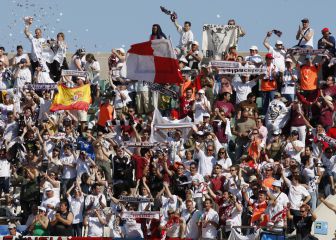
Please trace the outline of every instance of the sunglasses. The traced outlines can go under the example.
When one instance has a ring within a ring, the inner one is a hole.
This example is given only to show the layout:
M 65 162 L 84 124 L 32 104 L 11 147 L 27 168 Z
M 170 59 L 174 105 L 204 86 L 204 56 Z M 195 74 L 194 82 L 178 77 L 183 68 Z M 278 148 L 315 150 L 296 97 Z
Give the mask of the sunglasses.
M 237 171 L 235 169 L 231 169 L 230 172 L 232 172 Z
M 219 152 L 219 154 L 225 154 L 225 152 Z
M 215 167 L 215 169 L 222 169 L 219 167 Z
M 212 151 L 211 152 L 215 150 L 212 149 L 207 149 L 208 152 Z

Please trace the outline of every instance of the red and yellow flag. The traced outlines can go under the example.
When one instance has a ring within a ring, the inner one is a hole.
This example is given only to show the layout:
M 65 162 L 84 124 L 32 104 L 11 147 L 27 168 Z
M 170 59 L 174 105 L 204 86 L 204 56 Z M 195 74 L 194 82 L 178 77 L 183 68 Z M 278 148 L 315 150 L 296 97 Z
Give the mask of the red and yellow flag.
M 69 88 L 63 85 L 58 85 L 58 92 L 55 96 L 52 104 L 49 111 L 53 112 L 61 110 L 82 110 L 87 111 L 91 103 L 90 84 L 86 84 L 84 85 L 79 87 L 73 88 Z

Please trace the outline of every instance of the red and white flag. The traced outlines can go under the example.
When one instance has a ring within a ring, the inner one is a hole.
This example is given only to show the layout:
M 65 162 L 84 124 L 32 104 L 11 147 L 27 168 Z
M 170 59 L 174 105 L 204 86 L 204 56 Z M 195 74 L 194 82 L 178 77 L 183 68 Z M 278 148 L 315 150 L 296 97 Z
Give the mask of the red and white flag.
M 178 61 L 172 47 L 170 40 L 162 39 L 158 39 L 132 45 L 130 49 L 127 54 L 126 61 L 126 77 L 133 80 L 145 81 L 158 83 L 162 84 L 167 83 L 177 83 L 177 84 L 182 82 L 182 76 L 179 70 L 178 65 Z

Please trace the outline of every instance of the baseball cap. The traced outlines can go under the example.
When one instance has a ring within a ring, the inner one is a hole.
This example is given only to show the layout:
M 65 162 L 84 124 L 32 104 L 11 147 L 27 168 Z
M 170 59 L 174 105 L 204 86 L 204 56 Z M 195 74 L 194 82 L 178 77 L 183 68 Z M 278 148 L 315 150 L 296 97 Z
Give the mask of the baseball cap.
M 258 50 L 258 47 L 254 45 L 252 45 L 249 50 Z
M 121 53 L 125 54 L 125 52 L 124 48 L 117 48 L 116 50 L 121 52 Z
M 277 187 L 281 187 L 281 182 L 277 180 L 273 182 L 272 185 L 273 186 Z
M 196 41 L 192 41 L 192 45 L 196 45 L 199 46 L 199 43 Z
M 203 117 L 210 117 L 210 114 L 209 113 L 205 113 L 204 112 Z
M 14 223 L 10 223 L 8 226 L 8 229 L 12 229 L 17 227 L 16 226 Z
M 274 130 L 272 134 L 275 135 L 280 135 L 281 133 L 281 131 L 279 130 Z
M 45 189 L 45 192 L 52 191 L 53 191 L 53 189 L 49 187 Z
M 279 92 L 275 92 L 274 95 L 276 97 L 281 97 L 281 94 Z
M 277 40 L 276 43 L 276 45 L 283 45 L 283 42 L 281 40 Z
M 24 58 L 23 57 L 20 61 L 21 64 L 27 63 L 27 60 Z
M 287 58 L 286 57 L 285 62 L 289 62 L 292 63 L 293 62 L 291 58 Z
M 197 92 L 200 93 L 204 94 L 206 92 L 202 89 L 201 89 Z
M 267 53 L 265 56 L 266 59 L 273 59 L 273 55 L 271 53 Z
M 329 32 L 330 34 L 329 28 L 324 28 L 321 30 L 323 34 L 323 32 Z
M 252 182 L 258 180 L 256 176 L 255 175 L 251 175 L 249 178 L 249 182 Z
M 309 19 L 308 18 L 304 18 L 300 21 L 303 23 L 309 22 Z
M 38 206 L 38 210 L 40 210 L 46 212 L 46 208 L 41 206 Z

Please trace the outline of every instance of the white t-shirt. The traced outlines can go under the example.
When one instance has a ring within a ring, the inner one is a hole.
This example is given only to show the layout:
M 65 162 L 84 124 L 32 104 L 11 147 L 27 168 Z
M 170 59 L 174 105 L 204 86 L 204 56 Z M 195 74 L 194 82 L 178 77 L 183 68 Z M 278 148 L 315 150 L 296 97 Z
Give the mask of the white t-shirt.
M 74 216 L 73 220 L 73 224 L 81 223 L 83 220 L 83 215 L 84 201 L 84 197 L 82 196 L 78 198 L 75 198 L 69 195 L 68 200 L 70 208 L 70 210 L 73 214 Z
M 63 42 L 59 42 L 58 45 L 58 47 L 53 59 L 53 60 L 58 62 L 62 66 L 64 59 L 66 55 L 66 44 Z
M 203 176 L 211 175 L 213 168 L 216 163 L 216 159 L 212 156 L 206 156 L 204 152 L 205 151 L 199 150 L 198 153 L 196 151 L 193 157 L 199 159 L 198 173 L 202 175 Z
M 289 189 L 289 193 L 288 195 L 289 201 L 291 205 L 291 209 L 298 210 L 299 210 L 303 202 L 303 199 L 310 195 L 308 191 L 304 186 L 300 185 L 295 186 L 291 184 L 290 183 Z
M 82 177 L 80 176 L 84 173 L 88 173 L 90 176 L 90 167 L 91 163 L 86 159 L 84 161 L 80 158 L 78 158 L 77 161 L 76 167 L 77 177 Z
M 99 195 L 92 195 L 92 194 L 87 196 L 85 200 L 85 207 L 87 208 L 90 204 L 92 199 L 94 200 L 93 203 L 92 207 L 91 208 L 93 209 L 100 208 L 99 198 L 102 197 L 102 202 L 106 207 L 106 198 L 104 194 L 100 193 Z
M 29 58 L 28 54 L 24 53 L 20 56 L 16 56 L 18 55 L 14 56 L 15 62 L 16 64 L 20 62 L 20 60 L 24 58 L 24 59 L 28 60 L 26 59 L 30 59 Z
M 38 39 L 32 36 L 34 35 L 30 34 L 29 33 L 28 37 L 31 42 L 32 46 L 31 53 L 31 59 L 33 62 L 37 62 L 39 60 L 37 59 L 42 59 L 43 45 L 47 44 L 46 43 L 46 40 L 44 38 L 40 38 Z
M 13 111 L 14 109 L 14 105 L 12 104 L 7 105 L 5 104 L 0 103 L 0 111 L 1 111 L 0 115 L 0 119 L 5 120 L 7 120 L 7 113 L 10 111 L 14 112 Z
M 203 225 L 201 230 L 202 232 L 202 238 L 215 239 L 217 238 L 217 228 L 212 224 L 208 222 L 205 226 Z M 218 224 L 219 222 L 219 216 L 217 212 L 215 210 L 211 209 L 207 212 L 203 212 L 202 216 L 201 217 L 202 222 L 205 221 L 212 221 Z
M 196 209 L 189 221 L 187 222 L 191 214 L 186 210 L 182 212 L 182 217 L 185 221 L 186 222 L 186 226 L 185 237 L 187 238 L 194 239 L 198 239 L 199 235 L 199 229 L 197 224 L 202 214 L 202 212 Z
M 81 58 L 78 57 L 80 56 L 74 55 L 71 60 L 69 67 L 69 70 L 78 70 L 77 67 L 75 63 L 76 59 L 79 59 L 81 63 L 81 66 L 83 69 L 86 63 L 85 56 L 84 56 Z
M 164 196 L 160 197 L 162 198 L 162 206 L 163 214 L 166 219 L 168 219 L 168 210 L 171 210 L 169 209 L 176 211 L 177 207 L 178 200 L 176 195 L 172 195 L 172 199 L 170 198 L 168 198 Z
M 235 76 L 232 82 L 232 86 L 233 88 L 236 92 L 236 104 L 238 104 L 243 101 L 247 99 L 247 95 L 252 92 L 252 88 L 256 85 L 256 81 L 248 81 L 245 83 L 242 82 L 239 76 Z
M 50 219 L 52 219 L 56 213 L 57 212 L 53 209 L 47 207 L 48 204 L 49 206 L 49 204 L 54 207 L 55 207 L 59 204 L 60 200 L 60 199 L 54 196 L 55 197 L 48 198 L 44 200 L 41 204 L 41 206 L 45 207 L 47 211 L 47 217 Z
M 88 217 L 88 236 L 91 237 L 103 237 L 103 231 L 104 225 L 100 223 L 98 217 Z
M 48 71 L 44 71 L 46 72 L 41 72 L 39 73 L 35 72 L 35 74 L 38 74 L 36 78 L 37 79 L 36 82 L 39 83 L 53 83 L 55 82 L 51 79 Z
M 62 177 L 64 179 L 71 179 L 76 178 L 76 166 L 71 167 L 69 166 L 63 166 L 63 170 Z M 63 165 L 64 163 L 69 164 L 75 164 L 75 166 L 77 162 L 73 155 L 71 154 L 70 156 L 66 156 L 64 155 L 60 160 L 60 161 Z
M 136 220 L 134 219 L 126 219 L 126 222 L 123 227 L 123 231 L 125 235 L 125 238 L 143 238 L 143 233 L 141 228 L 141 224 L 136 222 Z
M 182 26 L 178 26 L 177 30 L 180 34 L 180 39 L 178 47 L 188 47 L 188 46 L 194 39 L 194 37 L 192 31 L 190 30 L 186 32 L 184 31 Z
M 9 141 L 8 142 L 12 141 L 12 139 L 16 138 L 18 136 L 18 132 L 19 128 L 18 127 L 18 123 L 14 121 L 15 122 L 9 123 L 7 123 L 6 128 L 5 128 L 3 136 L 5 140 Z
M 312 33 L 312 37 L 311 38 L 308 42 L 302 37 L 300 37 L 299 40 L 302 38 L 302 40 L 300 44 L 300 46 L 304 45 L 309 46 L 313 48 L 313 41 L 314 35 L 314 31 L 313 29 L 309 27 L 309 29 L 306 33 L 306 30 L 305 30 L 302 32 L 306 34 L 303 35 L 307 36 L 310 33 Z
M 290 73 L 287 69 L 284 71 L 283 80 L 281 91 L 281 94 L 295 94 L 295 84 L 298 78 L 298 74 L 296 70 L 292 69 L 292 75 Z M 291 76 L 293 75 L 293 77 Z
M 204 99 L 201 101 L 195 101 L 195 108 L 194 119 L 194 123 L 197 124 L 203 121 L 203 114 L 208 113 L 207 109 L 211 109 L 211 107 L 210 103 L 205 96 Z
M 49 115 L 50 115 L 50 111 L 49 110 L 52 103 L 52 100 L 45 100 L 45 99 L 40 97 L 39 99 L 40 99 L 39 117 L 40 122 L 41 121 L 49 119 L 45 116 L 45 112 L 46 113 Z
M 18 87 L 20 88 L 24 87 L 26 83 L 31 83 L 32 81 L 31 72 L 28 67 L 21 69 L 16 70 L 19 71 L 14 83 L 14 87 Z
M 239 211 L 235 206 L 231 211 L 230 217 L 226 220 L 226 225 L 229 226 L 241 226 L 241 217 L 242 211 Z
M 110 219 L 108 223 L 108 227 L 110 231 L 110 237 L 115 238 L 122 238 L 122 230 L 120 226 L 116 224 L 115 223 L 116 219 L 116 215 L 114 214 L 113 214 Z
M 7 159 L 0 159 L 0 177 L 10 177 L 10 162 L 7 161 Z
M 275 49 L 271 46 L 270 45 L 269 51 L 273 56 L 274 60 L 273 61 L 275 65 L 279 70 L 280 72 L 284 72 L 285 68 L 285 61 L 286 51 L 282 49 L 281 50 L 277 49 Z
M 99 79 L 100 73 L 100 65 L 98 61 L 91 62 L 93 63 L 86 62 L 85 66 L 85 70 L 88 72 L 91 83 L 95 85 L 99 83 L 100 77 Z
M 302 150 L 299 152 L 296 151 L 293 146 L 291 142 L 287 143 L 284 150 L 288 156 L 289 155 L 292 159 L 293 158 L 299 163 L 301 163 L 301 159 L 300 155 L 303 150 L 304 144 L 300 140 L 296 140 L 293 142 L 295 146 L 300 147 L 302 147 Z
M 116 94 L 114 100 L 114 105 L 116 109 L 121 108 L 127 106 L 127 103 L 132 101 L 129 95 L 129 91 L 126 89 L 124 90 L 116 91 Z M 121 95 L 122 94 L 127 98 L 123 100 L 122 101 Z

